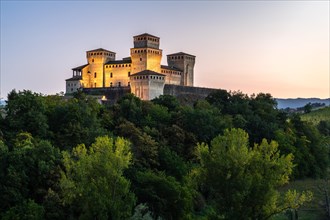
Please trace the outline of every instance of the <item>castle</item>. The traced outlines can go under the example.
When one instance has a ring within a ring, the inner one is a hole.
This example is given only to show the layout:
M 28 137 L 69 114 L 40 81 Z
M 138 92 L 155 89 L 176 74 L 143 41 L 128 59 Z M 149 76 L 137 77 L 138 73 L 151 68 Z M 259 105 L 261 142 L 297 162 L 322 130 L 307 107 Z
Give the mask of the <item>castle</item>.
M 146 33 L 133 37 L 134 43 L 134 47 L 130 49 L 130 56 L 121 60 L 116 60 L 116 53 L 102 48 L 91 50 L 86 52 L 87 64 L 73 68 L 73 77 L 66 80 L 66 94 L 71 94 L 80 89 L 89 90 L 111 89 L 115 87 L 129 88 L 131 93 L 143 100 L 150 100 L 164 94 L 164 86 L 169 85 L 193 87 L 194 74 L 195 56 L 181 52 L 167 55 L 167 66 L 161 65 L 162 51 L 159 47 L 160 43 L 160 38 Z

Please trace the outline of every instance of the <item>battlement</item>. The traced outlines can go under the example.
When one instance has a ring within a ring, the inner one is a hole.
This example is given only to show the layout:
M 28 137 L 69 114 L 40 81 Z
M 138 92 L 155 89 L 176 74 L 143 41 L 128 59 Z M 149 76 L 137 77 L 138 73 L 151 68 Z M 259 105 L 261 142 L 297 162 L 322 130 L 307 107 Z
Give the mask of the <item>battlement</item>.
M 160 38 L 149 34 L 147 33 L 139 35 L 133 37 L 134 41 L 134 48 L 150 48 L 159 49 L 160 42 Z

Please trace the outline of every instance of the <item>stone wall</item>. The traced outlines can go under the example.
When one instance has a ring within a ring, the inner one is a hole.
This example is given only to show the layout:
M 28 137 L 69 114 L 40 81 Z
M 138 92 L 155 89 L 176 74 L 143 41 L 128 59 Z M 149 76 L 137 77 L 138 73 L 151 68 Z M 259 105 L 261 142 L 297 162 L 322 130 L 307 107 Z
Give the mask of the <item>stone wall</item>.
M 131 91 L 130 87 L 126 86 L 122 86 L 124 87 L 120 87 L 102 88 L 84 88 L 83 91 L 85 93 L 88 95 L 95 96 L 104 96 L 107 98 L 107 102 L 111 104 L 113 104 L 115 103 L 122 97 L 126 94 L 129 93 L 131 93 Z
M 210 88 L 198 87 L 183 86 L 177 85 L 173 85 L 165 84 L 164 89 L 164 95 L 171 95 L 177 97 L 184 97 L 182 96 L 192 97 L 196 99 L 203 99 L 209 95 L 210 93 L 218 91 L 219 89 Z
M 176 97 L 182 101 L 183 99 L 187 99 L 191 101 L 202 99 L 206 97 L 211 93 L 219 90 L 219 89 L 199 87 L 192 87 L 175 85 L 171 85 L 165 84 L 163 94 L 166 95 L 171 95 Z M 128 93 L 131 93 L 131 87 L 125 86 L 121 86 L 123 87 L 99 88 L 84 88 L 82 91 L 88 95 L 95 96 L 100 96 L 100 97 L 104 96 L 107 98 L 107 102 L 113 104 L 118 101 L 121 97 Z M 155 93 L 155 90 L 150 92 Z M 150 98 L 154 98 L 156 97 L 152 97 Z

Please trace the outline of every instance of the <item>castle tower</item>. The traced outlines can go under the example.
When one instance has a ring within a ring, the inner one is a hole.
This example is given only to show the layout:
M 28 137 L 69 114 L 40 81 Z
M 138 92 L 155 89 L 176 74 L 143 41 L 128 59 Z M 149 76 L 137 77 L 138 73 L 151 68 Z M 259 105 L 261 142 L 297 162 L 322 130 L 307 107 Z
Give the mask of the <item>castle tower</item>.
M 145 34 L 139 35 L 133 37 L 134 41 L 134 48 L 131 48 L 132 70 L 132 74 L 143 71 L 144 70 L 152 70 L 152 71 L 160 73 L 161 71 L 161 66 L 160 64 L 162 56 L 162 51 L 163 50 L 159 49 L 160 38 L 146 33 Z
M 91 50 L 86 52 L 87 61 L 89 65 L 88 66 L 87 70 L 83 73 L 83 77 L 82 77 L 84 80 L 83 84 L 85 88 L 90 88 L 105 87 L 105 77 L 104 64 L 107 62 L 115 60 L 115 53 L 104 49 L 102 48 L 98 48 L 100 49 Z
M 181 78 L 181 83 L 179 84 L 186 86 L 193 86 L 194 77 L 194 73 L 195 57 L 196 56 L 188 54 L 181 52 L 177 53 L 175 53 L 173 54 L 167 55 L 167 59 L 168 65 L 169 67 L 173 67 L 179 69 L 183 72 L 183 74 Z
M 145 70 L 134 74 L 130 76 L 131 86 L 131 92 L 136 96 L 143 100 L 151 100 L 163 94 L 164 87 L 165 83 L 165 75 L 149 70 Z

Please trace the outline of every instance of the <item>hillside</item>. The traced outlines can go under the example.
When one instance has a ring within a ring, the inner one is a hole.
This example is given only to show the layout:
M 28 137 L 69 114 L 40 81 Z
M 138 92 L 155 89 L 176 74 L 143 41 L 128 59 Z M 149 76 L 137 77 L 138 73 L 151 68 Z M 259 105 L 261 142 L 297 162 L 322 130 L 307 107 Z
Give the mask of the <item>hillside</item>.
M 329 121 L 330 123 L 330 107 L 324 107 L 326 108 L 319 109 L 306 114 L 301 115 L 301 119 L 304 121 L 308 121 L 314 123 L 312 124 L 317 124 L 321 121 Z
M 329 97 L 328 99 L 310 98 L 298 98 L 292 99 L 294 98 L 286 99 L 276 98 L 276 100 L 278 104 L 278 109 L 293 108 L 295 109 L 296 108 L 302 107 L 309 103 L 324 103 L 328 106 L 330 105 L 330 101 Z

